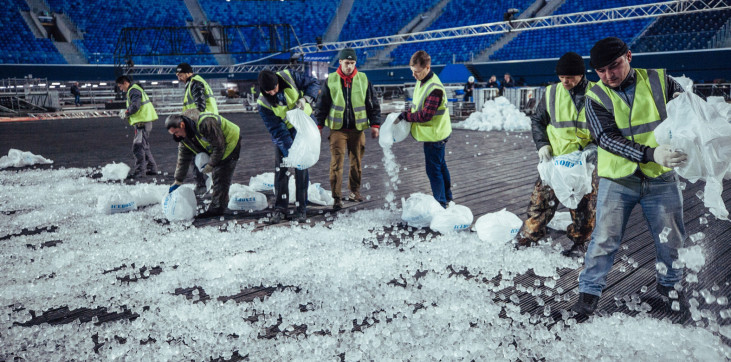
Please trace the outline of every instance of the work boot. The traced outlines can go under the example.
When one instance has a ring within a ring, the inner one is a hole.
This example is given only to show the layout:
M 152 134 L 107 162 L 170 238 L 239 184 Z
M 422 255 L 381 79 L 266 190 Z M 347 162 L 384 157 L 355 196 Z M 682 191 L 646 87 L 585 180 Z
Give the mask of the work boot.
M 667 309 L 671 311 L 676 313 L 680 313 L 684 314 L 689 312 L 690 306 L 685 296 L 683 291 L 677 291 L 674 287 L 670 286 L 664 286 L 656 283 L 656 289 L 659 294 L 664 297 L 663 300 L 664 302 L 665 300 Z
M 343 205 L 341 199 L 339 198 L 335 198 L 334 201 L 333 207 L 333 211 L 337 211 L 342 209 Z
M 522 247 L 529 247 L 534 244 L 536 244 L 536 242 L 529 238 L 518 235 L 518 236 L 515 240 L 515 248 L 518 249 Z
M 125 178 L 130 179 L 132 179 L 139 178 L 143 176 L 143 172 L 139 171 L 135 171 L 131 173 Z
M 574 243 L 569 249 L 562 251 L 562 255 L 568 257 L 579 257 L 583 256 L 586 252 L 587 251 L 587 247 L 586 243 Z
M 300 223 L 305 223 L 307 219 L 306 210 L 296 211 L 296 220 Z
M 148 170 L 147 172 L 146 170 L 146 175 L 157 175 L 158 173 L 157 171 L 153 170 Z
M 352 201 L 362 202 L 363 200 L 363 199 L 359 192 L 351 192 L 349 196 L 349 199 Z
M 209 209 L 202 213 L 196 216 L 196 218 L 205 218 L 218 217 L 223 215 L 224 213 L 224 209 L 222 208 L 209 208 Z
M 268 222 L 270 224 L 276 224 L 281 222 L 285 217 L 285 216 L 282 211 L 278 210 L 275 210 Z
M 576 313 L 580 317 L 587 317 L 593 314 L 597 306 L 600 297 L 592 294 L 584 293 L 580 293 L 578 300 L 571 308 L 572 311 Z

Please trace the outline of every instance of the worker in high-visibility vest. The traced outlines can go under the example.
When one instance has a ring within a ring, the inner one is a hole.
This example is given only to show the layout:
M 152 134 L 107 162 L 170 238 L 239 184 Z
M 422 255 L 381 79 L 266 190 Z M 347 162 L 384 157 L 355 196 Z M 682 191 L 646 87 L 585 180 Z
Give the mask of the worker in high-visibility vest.
M 587 80 L 585 76 L 586 71 L 583 58 L 575 52 L 568 52 L 558 60 L 555 71 L 561 83 L 548 86 L 543 97 L 538 104 L 538 109 L 531 118 L 533 138 L 537 148 L 540 162 L 551 162 L 553 157 L 580 151 L 588 153 L 587 159 L 596 163 L 596 145 L 592 141 L 585 117 L 585 94 L 595 83 Z M 532 193 L 526 219 L 517 237 L 517 246 L 529 246 L 536 243 L 546 235 L 547 224 L 551 221 L 560 203 L 553 189 L 544 183 L 539 176 Z M 585 253 L 595 222 L 596 188 L 598 182 L 596 166 L 592 176 L 592 190 L 582 198 L 575 209 L 570 209 L 572 222 L 567 229 L 567 236 L 573 243 L 572 247 L 563 253 L 567 256 Z
M 194 73 L 192 66 L 187 63 L 181 63 L 176 68 L 176 76 L 179 81 L 185 83 L 185 88 L 181 111 L 192 109 L 197 109 L 200 113 L 218 114 L 218 109 L 214 94 L 206 81 L 199 75 Z M 202 196 L 206 191 L 206 177 L 194 166 L 194 173 L 196 181 L 195 193 Z
M 259 73 L 258 78 L 260 93 L 257 102 L 259 106 L 259 114 L 270 134 L 275 147 L 275 178 L 274 182 L 275 200 L 274 211 L 269 221 L 272 224 L 278 223 L 285 219 L 288 210 L 289 190 L 289 171 L 287 167 L 282 167 L 283 158 L 287 157 L 297 132 L 287 120 L 287 111 L 298 108 L 304 111 L 309 117 L 312 113 L 312 107 L 318 96 L 320 85 L 317 79 L 306 74 L 287 70 L 276 72 L 265 70 Z M 293 218 L 299 222 L 307 221 L 306 214 L 307 195 L 309 180 L 308 169 L 294 169 L 296 192 L 296 213 Z
M 374 90 L 365 73 L 358 71 L 356 67 L 357 56 L 355 51 L 351 48 L 345 48 L 339 52 L 339 68 L 334 72 L 329 74 L 327 80 L 327 86 L 322 88 L 322 93 L 316 107 L 316 119 L 320 130 L 326 125 L 330 130 L 329 137 L 331 156 L 329 176 L 330 184 L 334 201 L 333 209 L 338 210 L 342 208 L 342 195 L 343 167 L 346 155 L 349 160 L 349 169 L 348 185 L 350 192 L 347 196 L 350 201 L 362 202 L 363 198 L 360 193 L 362 174 L 362 159 L 365 151 L 366 139 L 364 130 L 369 129 L 372 138 L 378 138 L 380 123 L 380 106 Z
M 179 144 L 177 162 L 174 178 L 174 183 L 170 188 L 170 193 L 182 184 L 187 174 L 188 169 L 197 154 L 202 153 L 209 155 L 209 160 L 201 171 L 204 175 L 210 173 L 212 177 L 211 202 L 206 211 L 195 217 L 200 218 L 222 216 L 228 206 L 229 198 L 229 190 L 236 165 L 239 158 L 241 146 L 240 139 L 240 129 L 236 124 L 217 114 L 209 113 L 201 113 L 196 109 L 190 109 L 178 114 L 172 115 L 167 118 L 165 124 L 168 131 Z
M 422 50 L 414 53 L 409 61 L 413 77 L 417 80 L 413 95 L 412 105 L 410 111 L 404 111 L 394 123 L 404 120 L 411 122 L 411 134 L 414 139 L 423 143 L 426 171 L 434 198 L 445 208 L 452 199 L 451 184 L 451 177 L 446 163 L 445 154 L 446 144 L 452 131 L 450 116 L 447 107 L 447 95 L 444 87 L 438 76 L 431 69 L 431 58 L 429 54 Z
M 133 178 L 145 175 L 154 175 L 158 173 L 158 169 L 150 148 L 149 135 L 152 128 L 152 123 L 159 118 L 151 101 L 141 86 L 137 83 L 133 84 L 130 78 L 126 76 L 121 76 L 116 79 L 116 83 L 120 90 L 126 93 L 126 108 L 120 111 L 120 118 L 127 121 L 134 129 L 133 147 L 132 149 L 135 160 L 133 171 L 128 177 Z
M 683 216 L 683 200 L 676 173 L 672 168 L 684 165 L 688 155 L 656 142 L 653 130 L 667 118 L 666 104 L 677 92 L 683 92 L 683 88 L 662 69 L 631 68 L 632 53 L 620 38 L 608 37 L 597 42 L 591 50 L 591 64 L 601 81 L 587 92 L 585 110 L 590 132 L 598 144 L 598 185 L 596 223 L 585 257 L 584 268 L 579 277 L 579 298 L 571 309 L 581 316 L 591 315 L 595 310 L 621 242 L 631 213 L 636 204 L 640 204 L 654 241 L 657 262 L 656 287 L 658 294 L 668 299 L 667 311 L 687 313 L 689 307 L 681 286 L 683 268 L 676 262 L 686 237 Z M 632 242 L 642 242 L 642 238 Z

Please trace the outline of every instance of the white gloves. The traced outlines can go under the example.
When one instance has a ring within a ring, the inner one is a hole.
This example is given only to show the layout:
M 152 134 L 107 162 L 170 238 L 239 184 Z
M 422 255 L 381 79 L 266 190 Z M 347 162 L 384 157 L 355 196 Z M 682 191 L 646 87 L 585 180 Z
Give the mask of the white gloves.
M 678 167 L 684 164 L 687 160 L 687 156 L 685 153 L 671 149 L 671 147 L 667 145 L 659 145 L 655 150 L 653 156 L 655 162 L 665 167 Z
M 126 109 L 122 109 L 121 111 L 120 109 L 119 115 L 120 119 L 125 120 L 127 117 L 126 113 Z
M 551 160 L 552 158 L 552 147 L 549 145 L 545 145 L 539 149 L 538 154 L 540 162 L 547 162 Z
M 304 111 L 306 104 L 311 103 L 312 98 L 308 96 L 304 96 L 303 98 L 298 99 L 296 105 L 299 109 Z
M 213 171 L 213 167 L 208 164 L 206 164 L 204 168 L 200 171 L 204 174 L 207 174 L 212 172 Z

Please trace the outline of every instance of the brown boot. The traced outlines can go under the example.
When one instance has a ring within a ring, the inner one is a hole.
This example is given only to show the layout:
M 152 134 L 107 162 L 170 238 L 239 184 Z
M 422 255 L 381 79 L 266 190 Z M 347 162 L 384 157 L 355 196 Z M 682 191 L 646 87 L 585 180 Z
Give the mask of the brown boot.
M 349 199 L 352 201 L 362 202 L 363 200 L 363 199 L 359 192 L 351 192 L 349 196 Z

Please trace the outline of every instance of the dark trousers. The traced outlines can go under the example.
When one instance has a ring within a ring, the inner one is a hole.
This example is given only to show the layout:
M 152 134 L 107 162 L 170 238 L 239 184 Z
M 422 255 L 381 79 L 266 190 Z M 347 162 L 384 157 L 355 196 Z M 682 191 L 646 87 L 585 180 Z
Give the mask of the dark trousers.
M 284 157 L 279 147 L 275 146 L 275 209 L 285 213 L 288 208 L 289 199 L 289 183 L 288 168 L 280 166 Z M 297 211 L 302 212 L 306 212 L 307 196 L 307 192 L 309 181 L 308 169 L 303 170 L 295 169 L 295 175 Z
M 342 198 L 341 189 L 342 185 L 344 160 L 346 153 L 349 157 L 349 166 L 350 164 L 348 187 L 352 193 L 358 194 L 360 190 L 362 170 L 362 159 L 365 149 L 366 138 L 364 132 L 355 130 L 347 131 L 333 130 L 330 134 L 329 138 L 330 142 L 331 158 L 329 179 L 332 191 L 333 198 L 338 199 Z
M 445 149 L 448 138 L 437 142 L 424 142 L 424 148 L 426 172 L 430 182 L 433 196 L 442 206 L 446 207 L 449 202 L 452 201 L 451 182 L 450 174 L 445 159 Z
M 220 210 L 222 211 L 226 209 L 229 201 L 229 189 L 232 181 L 232 177 L 238 161 L 239 159 L 241 146 L 239 141 L 236 147 L 229 156 L 222 160 L 217 166 L 213 168 L 212 174 L 211 203 L 208 210 Z
M 76 106 L 80 106 L 81 104 L 80 98 L 80 94 L 78 94 L 73 97 L 75 97 L 74 100 Z
M 153 172 L 157 172 L 157 166 L 150 149 L 149 136 L 152 126 L 152 122 L 150 122 L 135 125 L 135 133 L 133 141 L 133 147 L 132 149 L 135 159 L 134 173 L 138 173 L 142 174 L 148 171 Z

